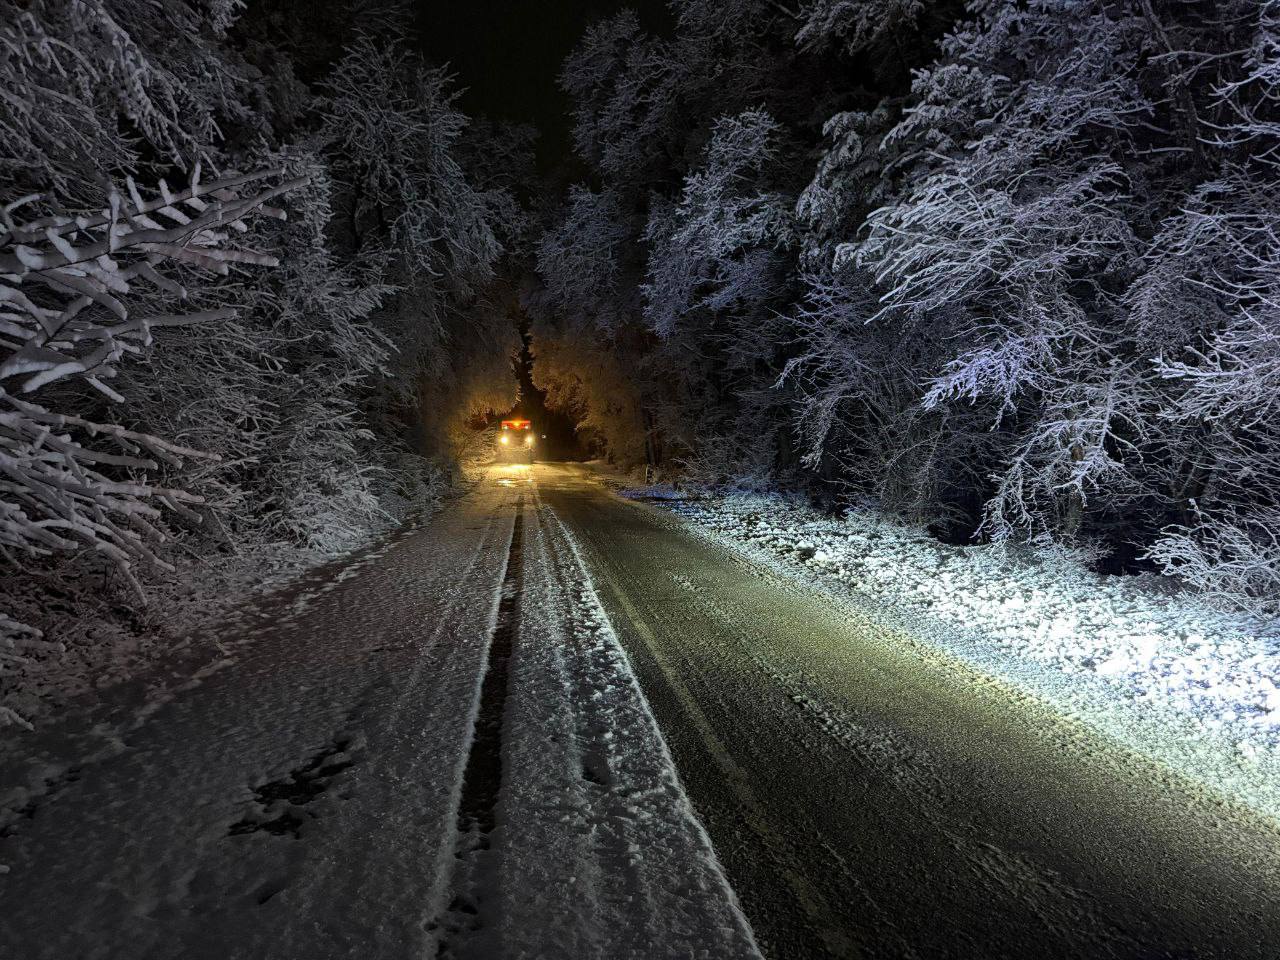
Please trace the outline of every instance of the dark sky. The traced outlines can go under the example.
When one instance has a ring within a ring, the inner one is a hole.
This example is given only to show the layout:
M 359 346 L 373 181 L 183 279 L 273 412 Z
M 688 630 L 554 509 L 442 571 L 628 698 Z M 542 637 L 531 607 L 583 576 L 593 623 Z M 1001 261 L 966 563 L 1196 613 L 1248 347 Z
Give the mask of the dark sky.
M 493 118 L 533 123 L 540 129 L 539 166 L 545 170 L 556 165 L 572 151 L 566 101 L 555 81 L 561 65 L 589 24 L 626 7 L 638 10 L 647 29 L 663 32 L 667 22 L 664 0 L 442 0 L 418 0 L 419 24 L 424 50 L 434 63 L 450 63 L 460 85 L 468 89 L 461 103 L 468 114 L 484 114 Z

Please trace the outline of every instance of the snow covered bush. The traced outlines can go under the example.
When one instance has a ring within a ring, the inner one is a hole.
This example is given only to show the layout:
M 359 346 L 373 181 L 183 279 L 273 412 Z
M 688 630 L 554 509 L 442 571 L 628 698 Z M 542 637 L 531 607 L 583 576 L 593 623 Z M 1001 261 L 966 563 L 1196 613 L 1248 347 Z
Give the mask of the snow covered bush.
M 278 258 L 253 245 L 261 219 L 285 216 L 272 202 L 303 182 L 275 167 L 238 175 L 210 143 L 219 121 L 240 111 L 209 48 L 176 42 L 174 30 L 222 33 L 221 7 L 181 10 L 134 4 L 36 2 L 20 9 L 5 3 L 0 51 L 0 166 L 11 192 L 0 198 L 0 454 L 0 551 L 3 555 L 6 609 L 0 646 L 0 672 L 21 674 L 65 653 L 65 637 L 46 635 L 51 625 L 75 634 L 86 595 L 72 587 L 66 606 L 51 599 L 96 566 L 129 585 L 138 603 L 145 574 L 172 569 L 170 524 L 198 521 L 201 496 L 188 483 L 168 483 L 169 473 L 218 456 L 171 434 L 149 430 L 129 414 L 121 375 L 175 331 L 199 326 L 207 339 L 236 316 L 235 297 L 208 296 L 232 274 L 278 264 Z M 192 172 L 173 188 L 159 175 L 150 189 L 136 185 L 160 170 Z M 205 165 L 222 165 L 219 176 L 201 180 Z
M 173 277 L 180 268 L 226 275 L 234 264 L 273 266 L 276 258 L 248 249 L 230 237 L 249 232 L 253 216 L 265 211 L 281 216 L 266 204 L 301 181 L 282 179 L 278 170 L 201 184 L 196 176 L 189 188 L 173 195 L 161 180 L 159 197 L 147 200 L 128 180 L 128 197 L 112 191 L 105 209 L 53 214 L 33 221 L 16 221 L 19 204 L 6 205 L 0 236 L 0 348 L 0 457 L 5 465 L 0 486 L 0 553 L 7 568 L 3 596 L 10 611 L 0 626 L 0 665 L 22 674 L 41 672 L 42 662 L 65 654 L 67 634 L 83 632 L 75 618 L 102 614 L 71 603 L 72 621 L 58 624 L 48 600 L 54 585 L 82 580 L 86 564 L 50 559 L 59 554 L 97 555 L 132 588 L 135 603 L 144 598 L 139 566 L 147 575 L 176 569 L 165 548 L 173 521 L 200 522 L 202 497 L 187 484 L 168 485 L 162 474 L 182 471 L 189 461 L 218 461 L 217 454 L 122 424 L 114 406 L 127 398 L 110 384 L 125 365 L 138 362 L 155 346 L 156 332 L 199 325 L 205 340 L 218 337 L 210 330 L 235 319 L 231 307 L 183 310 L 189 291 Z M 32 590 L 44 577 L 49 581 L 43 599 L 33 605 Z M 22 620 L 23 611 L 35 615 L 44 628 Z M 81 415 L 87 408 L 103 410 L 92 417 Z

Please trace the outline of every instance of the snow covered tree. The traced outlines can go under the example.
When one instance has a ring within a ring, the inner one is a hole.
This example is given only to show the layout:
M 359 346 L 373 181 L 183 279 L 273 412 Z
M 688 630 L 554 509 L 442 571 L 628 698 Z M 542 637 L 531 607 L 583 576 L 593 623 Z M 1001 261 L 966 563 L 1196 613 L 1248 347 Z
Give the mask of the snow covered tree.
M 793 223 L 794 194 L 784 189 L 787 167 L 778 164 L 785 142 L 781 126 L 764 111 L 754 110 L 716 120 L 701 166 L 687 173 L 678 203 L 652 206 L 645 236 L 649 249 L 647 281 L 642 287 L 645 319 L 664 344 L 660 359 L 675 372 L 673 406 L 664 418 L 666 431 L 681 442 L 687 464 L 698 464 L 698 471 L 721 480 L 749 474 L 758 479 L 766 478 L 774 465 L 778 430 L 787 428 L 782 394 L 773 388 L 779 344 L 787 333 L 776 317 L 789 303 L 795 233 Z
M 218 455 L 142 423 L 126 397 L 128 375 L 182 331 L 200 327 L 200 337 L 216 340 L 244 304 L 232 275 L 248 278 L 279 259 L 258 247 L 263 219 L 283 218 L 274 200 L 304 183 L 276 166 L 239 174 L 215 142 L 220 124 L 246 116 L 220 52 L 212 45 L 190 43 L 182 33 L 220 37 L 229 21 L 226 5 L 172 8 L 139 3 L 49 2 L 4 7 L 0 56 L 0 169 L 11 192 L 0 201 L 0 455 L 6 464 L 0 486 L 0 549 L 6 569 L 0 663 L 6 673 L 36 670 L 66 649 L 65 636 L 47 636 L 43 628 L 80 629 L 74 617 L 59 623 L 38 592 L 47 573 L 69 586 L 80 571 L 103 566 L 138 593 L 155 572 L 172 568 L 172 524 L 198 521 L 201 497 L 184 474 L 192 463 L 212 463 Z M 219 167 L 218 175 L 203 180 L 201 170 Z M 183 181 L 171 189 L 165 179 L 175 174 Z
M 392 0 L 324 7 L 345 24 L 336 64 L 301 48 L 307 26 L 281 31 L 270 2 L 245 8 L 235 0 L 160 5 L 134 0 L 0 1 L 0 457 L 9 464 L 0 483 L 3 619 L 0 623 L 0 698 L 9 720 L 35 709 L 46 679 L 77 674 L 66 663 L 106 665 L 113 643 L 124 658 L 154 647 L 168 618 L 143 611 L 138 592 L 169 601 L 236 593 L 272 569 L 285 570 L 354 547 L 435 497 L 445 470 L 423 455 L 449 455 L 444 428 L 413 431 L 418 421 L 452 421 L 516 347 L 508 319 L 483 308 L 498 258 L 524 224 L 510 186 L 529 137 L 469 136 L 446 77 L 405 50 L 403 7 Z
M 588 317 L 608 334 L 595 337 L 601 351 L 619 355 L 634 370 L 650 458 L 658 448 L 687 461 L 697 447 L 737 447 L 754 457 L 772 446 L 748 411 L 756 402 L 775 403 L 770 342 L 776 340 L 777 311 L 789 287 L 792 206 L 804 177 L 783 153 L 795 147 L 780 117 L 812 109 L 811 81 L 819 74 L 796 68 L 795 17 L 762 0 L 715 4 L 683 0 L 672 5 L 677 30 L 671 39 L 646 35 L 634 14 L 624 13 L 594 26 L 565 65 L 560 80 L 573 101 L 575 146 L 599 181 L 573 187 L 558 222 L 551 225 L 539 244 L 538 270 L 545 290 L 536 301 L 549 320 L 542 342 L 574 317 Z
M 805 347 L 788 371 L 802 396 L 810 462 L 839 461 L 838 473 L 920 519 L 960 515 L 960 526 L 1001 541 L 1102 537 L 1151 544 L 1159 562 L 1208 588 L 1219 568 L 1223 593 L 1262 595 L 1273 588 L 1275 528 L 1268 491 L 1274 441 L 1263 429 L 1271 334 L 1267 303 L 1272 218 L 1273 7 L 1228 1 L 1201 12 L 1179 3 L 1011 3 L 991 0 L 970 4 L 972 18 L 947 37 L 938 63 L 918 73 L 910 97 L 834 116 L 826 129 L 832 141 L 799 205 L 810 293 L 799 313 Z M 822 27 L 837 38 L 862 36 L 856 9 L 817 3 L 806 30 Z
M 934 371 L 921 403 L 927 408 L 957 405 L 992 428 L 988 463 L 996 486 L 986 508 L 986 528 L 995 539 L 1077 533 L 1083 499 L 1105 481 L 1112 492 L 1123 485 L 1123 466 L 1115 455 L 1133 424 L 1117 381 L 1128 372 L 1117 330 L 1117 293 L 1138 247 L 1130 224 L 1132 187 L 1120 157 L 1134 149 L 1132 125 L 1151 109 L 1131 83 L 1140 49 L 1141 18 L 1116 19 L 1084 3 L 1067 9 L 994 5 L 990 14 L 946 41 L 954 61 L 920 76 L 916 98 L 939 109 L 912 110 L 890 137 L 932 147 L 936 159 L 922 163 L 897 202 L 870 215 L 868 239 L 845 249 L 887 290 L 875 322 L 941 321 L 942 336 L 966 347 Z M 1001 45 L 1007 44 L 1022 70 L 1007 76 Z M 948 155 L 936 150 L 950 139 L 955 145 Z M 964 126 L 947 128 L 957 115 Z M 975 127 L 981 136 L 962 140 Z
M 354 261 L 374 280 L 394 285 L 396 293 L 375 316 L 380 330 L 397 347 L 375 416 L 390 431 L 423 412 L 450 409 L 418 401 L 490 367 L 481 352 L 497 331 L 489 330 L 478 340 L 467 335 L 480 316 L 500 325 L 510 347 L 514 333 L 506 319 L 485 311 L 471 312 L 484 288 L 495 281 L 497 261 L 522 230 L 522 215 L 508 183 L 480 172 L 487 182 L 475 181 L 462 160 L 482 151 L 467 144 L 468 119 L 456 108 L 451 79 L 443 69 L 428 67 L 402 45 L 362 36 L 353 44 L 326 83 L 321 136 L 337 177 L 347 185 L 339 199 L 341 242 L 349 246 Z M 430 429 L 439 437 L 448 431 L 441 422 Z
M 1219 43 L 1231 52 L 1225 57 L 1192 56 L 1176 83 L 1192 89 L 1210 87 L 1196 111 L 1202 164 L 1211 165 L 1208 179 L 1196 187 L 1155 235 L 1144 260 L 1144 273 L 1128 294 L 1137 336 L 1150 354 L 1161 392 L 1159 423 L 1163 442 L 1180 455 L 1161 463 L 1161 484 L 1173 508 L 1175 521 L 1164 528 L 1150 553 L 1165 569 L 1215 595 L 1272 613 L 1280 608 L 1280 436 L 1277 403 L 1280 387 L 1280 186 L 1280 113 L 1276 109 L 1280 82 L 1280 5 L 1270 2 L 1233 21 L 1252 33 L 1246 44 L 1226 31 Z
M 758 182 L 766 167 L 777 161 L 780 126 L 764 111 L 749 111 L 716 122 L 703 167 L 687 176 L 680 201 L 671 208 L 656 210 L 647 227 L 646 236 L 650 247 L 648 281 L 642 288 L 646 318 L 660 337 L 671 337 L 679 331 L 683 319 L 693 310 L 749 310 L 776 299 L 779 274 L 785 272 L 786 253 L 793 240 L 791 221 L 794 200 L 782 192 L 760 189 Z
M 97 173 L 137 173 L 140 164 L 155 159 L 189 170 L 214 149 L 221 125 L 249 120 L 242 87 L 218 46 L 196 38 L 224 36 L 238 3 L 155 4 L 134 0 L 35 0 L 29 3 L 0 3 L 0 85 L 7 93 L 0 116 L 3 145 L 0 173 L 15 195 L 51 192 L 66 204 L 92 205 L 103 199 Z
M 636 224 L 624 214 L 620 199 L 615 192 L 607 190 L 596 193 L 581 185 L 575 185 L 569 192 L 561 222 L 542 236 L 538 244 L 536 268 L 543 282 L 542 309 L 566 316 L 577 325 L 588 328 L 593 325 L 609 332 L 619 328 L 636 306 L 634 294 L 627 290 L 624 258 Z

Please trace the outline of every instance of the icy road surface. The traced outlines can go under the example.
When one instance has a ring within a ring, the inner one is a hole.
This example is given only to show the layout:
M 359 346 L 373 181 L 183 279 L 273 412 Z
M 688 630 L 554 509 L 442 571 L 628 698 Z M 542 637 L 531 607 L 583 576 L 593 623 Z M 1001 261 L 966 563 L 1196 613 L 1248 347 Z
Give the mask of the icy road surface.
M 1227 801 L 861 609 L 810 590 L 694 533 L 675 516 L 613 496 L 580 467 L 505 467 L 427 526 L 248 608 L 219 638 L 225 655 L 174 663 L 85 718 L 10 737 L 0 784 L 0 958 L 488 958 L 741 957 L 806 958 L 1280 958 L 1280 830 L 1274 822 Z

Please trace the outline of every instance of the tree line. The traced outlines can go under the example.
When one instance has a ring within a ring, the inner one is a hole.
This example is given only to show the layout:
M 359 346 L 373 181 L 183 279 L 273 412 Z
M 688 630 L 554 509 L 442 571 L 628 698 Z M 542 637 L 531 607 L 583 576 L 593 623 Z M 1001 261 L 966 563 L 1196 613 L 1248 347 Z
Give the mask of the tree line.
M 171 601 L 236 593 L 265 574 L 349 550 L 434 501 L 462 422 L 472 412 L 514 401 L 508 358 L 519 346 L 496 270 L 525 223 L 512 186 L 531 165 L 530 134 L 468 121 L 458 107 L 454 80 L 415 50 L 411 6 L 387 0 L 308 5 L 232 0 L 0 0 L 0 664 L 0 693 L 29 698 L 5 709 L 11 721 L 33 706 L 44 674 L 66 674 L 69 661 L 114 647 L 126 652 L 162 625 Z
M 471 417 L 515 402 L 516 302 L 531 321 L 535 382 L 612 458 L 742 487 L 808 486 L 848 504 L 893 513 L 959 542 L 1047 545 L 1154 566 L 1221 599 L 1274 615 L 1280 602 L 1280 170 L 1280 1 L 1264 0 L 670 0 L 669 28 L 654 34 L 626 11 L 591 25 L 559 74 L 573 119 L 574 160 L 548 181 L 534 176 L 534 131 L 465 116 L 454 77 L 422 58 L 407 0 L 309 4 L 305 18 L 286 0 L 0 0 L 0 714 L 18 718 L 42 681 L 91 649 L 131 650 L 175 601 L 233 594 L 263 574 L 349 550 L 434 502 Z
M 971 0 L 967 4 L 916 0 L 671 0 L 672 32 L 654 36 L 627 11 L 591 27 L 563 68 L 560 83 L 572 102 L 579 180 L 541 221 L 528 291 L 540 383 L 621 461 L 675 464 L 702 479 L 745 486 L 819 482 L 846 501 L 892 512 L 960 541 L 1073 546 L 1097 558 L 1151 564 L 1215 596 L 1273 613 L 1280 598 L 1280 236 L 1280 4 L 1266 0 Z

